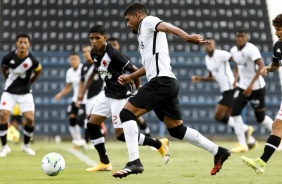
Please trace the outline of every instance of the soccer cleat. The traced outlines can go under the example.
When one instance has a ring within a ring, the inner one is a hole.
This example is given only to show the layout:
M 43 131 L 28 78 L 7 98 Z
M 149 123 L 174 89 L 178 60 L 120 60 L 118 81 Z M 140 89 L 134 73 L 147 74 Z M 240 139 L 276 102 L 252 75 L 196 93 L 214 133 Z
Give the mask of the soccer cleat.
M 211 171 L 210 174 L 212 175 L 216 175 L 217 171 L 218 173 L 222 167 L 223 164 L 228 158 L 231 154 L 231 152 L 227 149 L 220 147 L 219 146 L 217 154 L 214 157 L 214 166 Z
M 249 125 L 248 128 L 249 129 L 245 132 L 246 142 L 248 143 L 250 139 L 251 138 L 254 131 L 254 128 L 253 127 Z
M 170 156 L 169 146 L 169 142 L 167 138 L 163 138 L 159 140 L 161 142 L 161 146 L 158 150 L 158 151 L 161 155 L 165 164 L 167 164 L 169 160 Z
M 255 143 L 248 143 L 247 145 L 249 150 L 254 149 L 258 146 L 259 142 L 258 144 L 258 141 L 253 142 Z
M 72 143 L 78 147 L 81 147 L 86 145 L 87 144 L 85 140 L 86 139 L 80 139 L 78 140 L 74 139 L 73 138 Z
M 127 176 L 131 174 L 135 174 L 142 173 L 144 170 L 144 168 L 142 164 L 138 158 L 137 160 L 130 162 L 127 163 L 125 167 L 121 170 L 117 171 L 113 174 L 113 177 L 118 178 L 122 178 Z
M 0 152 L 0 157 L 6 157 L 9 152 L 10 154 L 11 150 L 7 144 L 4 146 L 3 146 Z
M 107 164 L 105 164 L 101 162 L 99 162 L 96 166 L 89 168 L 86 169 L 87 172 L 91 172 L 104 171 L 110 171 L 112 170 L 112 166 L 111 163 Z
M 238 144 L 238 145 L 230 150 L 232 153 L 239 153 L 248 151 L 248 147 L 249 146 L 245 145 Z
M 21 150 L 27 153 L 28 155 L 33 156 L 36 154 L 34 150 L 32 150 L 28 144 L 23 144 L 21 148 Z
M 261 159 L 259 158 L 255 159 L 251 159 L 244 156 L 242 156 L 241 159 L 246 165 L 252 167 L 257 174 L 263 174 L 265 170 L 266 163 Z

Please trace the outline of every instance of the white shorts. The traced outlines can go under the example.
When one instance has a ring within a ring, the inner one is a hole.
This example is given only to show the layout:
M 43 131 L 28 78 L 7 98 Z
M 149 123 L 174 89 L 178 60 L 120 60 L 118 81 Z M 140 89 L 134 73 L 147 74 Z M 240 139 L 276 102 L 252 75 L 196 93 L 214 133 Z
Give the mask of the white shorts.
M 0 109 L 8 110 L 8 111 L 12 112 L 16 103 L 18 103 L 21 113 L 29 111 L 35 111 L 35 107 L 33 97 L 34 96 L 30 93 L 22 95 L 7 93 L 9 92 L 4 91 L 1 97 L 1 100 Z
M 122 124 L 119 115 L 120 111 L 121 111 L 127 102 L 127 99 L 115 99 L 109 98 L 105 96 L 105 93 L 104 92 L 98 99 L 96 103 L 95 103 L 91 112 L 91 114 L 93 114 L 106 117 L 109 118 L 111 115 L 112 117 L 113 128 L 122 128 Z
M 282 101 L 280 107 L 280 108 L 277 114 L 276 119 L 282 120 Z
M 94 96 L 91 98 L 86 100 L 86 115 L 90 115 L 91 113 L 91 111 L 95 103 L 96 104 L 98 100 L 98 98 L 104 97 L 103 96 L 104 92 L 105 94 L 104 90 L 101 90 L 101 92 L 95 96 Z

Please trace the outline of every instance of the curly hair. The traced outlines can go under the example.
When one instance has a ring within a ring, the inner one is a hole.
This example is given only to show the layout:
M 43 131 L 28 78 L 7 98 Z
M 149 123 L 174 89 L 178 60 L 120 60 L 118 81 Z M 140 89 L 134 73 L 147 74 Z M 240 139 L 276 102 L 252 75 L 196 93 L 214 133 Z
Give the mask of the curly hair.
M 276 16 L 272 21 L 272 25 L 275 27 L 282 27 L 282 14 L 280 14 Z

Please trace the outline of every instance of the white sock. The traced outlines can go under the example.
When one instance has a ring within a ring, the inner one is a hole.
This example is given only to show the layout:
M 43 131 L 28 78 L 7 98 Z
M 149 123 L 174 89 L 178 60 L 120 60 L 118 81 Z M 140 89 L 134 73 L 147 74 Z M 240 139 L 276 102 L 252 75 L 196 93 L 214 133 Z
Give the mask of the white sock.
M 79 126 L 80 125 L 75 125 L 76 137 L 77 140 L 81 140 L 81 130 Z
M 202 135 L 197 131 L 191 128 L 187 127 L 187 130 L 184 136 L 183 140 L 185 140 L 194 145 L 201 148 L 206 150 L 210 152 L 211 154 L 216 155 L 216 154 L 218 150 L 218 145 L 217 145 Z
M 132 120 L 128 120 L 130 121 L 123 122 L 122 124 L 124 132 L 125 138 L 126 143 L 129 155 L 129 162 L 133 161 L 139 158 L 138 138 L 139 133 L 138 132 L 138 127 L 136 121 Z
M 247 125 L 243 123 L 243 131 L 246 132 L 248 131 L 248 125 Z
M 265 117 L 262 123 L 261 123 L 267 130 L 271 132 L 272 131 L 272 127 L 273 121 L 269 116 L 265 115 Z
M 255 143 L 256 139 L 255 141 L 255 138 L 252 136 L 251 135 L 248 141 L 248 144 L 252 144 Z
M 141 133 L 139 135 L 138 144 L 142 146 L 143 146 L 145 138 L 145 135 Z
M 237 116 L 233 116 L 234 125 L 233 127 L 238 140 L 239 144 L 247 146 L 246 142 L 245 133 L 243 129 L 243 124 L 244 126 L 243 120 L 241 115 Z M 230 118 L 228 119 L 232 121 L 232 118 Z
M 76 140 L 76 131 L 75 126 L 69 126 L 69 130 L 72 138 L 74 140 Z

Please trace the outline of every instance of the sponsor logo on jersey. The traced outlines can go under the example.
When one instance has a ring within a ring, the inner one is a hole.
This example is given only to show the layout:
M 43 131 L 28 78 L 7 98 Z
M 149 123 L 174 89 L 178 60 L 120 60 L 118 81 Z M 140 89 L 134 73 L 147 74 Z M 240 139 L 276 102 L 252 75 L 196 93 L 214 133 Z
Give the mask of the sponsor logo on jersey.
M 111 73 L 107 71 L 102 69 L 101 69 L 99 66 L 98 71 L 101 75 L 101 76 L 107 76 L 109 80 L 110 79 L 112 78 L 112 74 Z M 104 78 L 105 77 L 103 77 L 103 78 Z
M 15 62 L 16 61 L 12 60 L 11 59 L 10 64 L 15 64 Z

